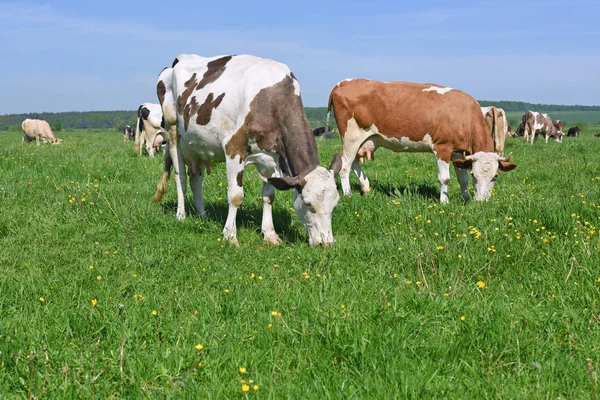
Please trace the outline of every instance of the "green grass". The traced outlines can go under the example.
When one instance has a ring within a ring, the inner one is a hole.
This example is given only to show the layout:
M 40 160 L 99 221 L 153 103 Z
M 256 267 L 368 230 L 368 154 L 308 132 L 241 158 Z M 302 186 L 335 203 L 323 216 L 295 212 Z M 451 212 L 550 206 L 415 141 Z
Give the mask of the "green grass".
M 64 145 L 21 146 L 19 134 L 0 134 L 0 397 L 77 398 L 243 398 L 241 379 L 253 380 L 247 398 L 591 398 L 599 376 L 586 368 L 587 357 L 595 369 L 600 363 L 600 141 L 585 131 L 580 138 L 565 138 L 563 143 L 526 145 L 520 140 L 506 141 L 519 168 L 498 178 L 495 196 L 487 203 L 463 203 L 454 174 L 450 186 L 450 205 L 440 206 L 435 165 L 431 154 L 396 154 L 382 150 L 364 167 L 374 187 L 368 198 L 358 194 L 358 182 L 352 177 L 354 195 L 342 198 L 332 218 L 336 245 L 329 249 L 308 247 L 306 234 L 293 210 L 291 192 L 278 193 L 274 208 L 276 228 L 285 241 L 280 247 L 263 247 L 260 231 L 261 212 L 260 183 L 253 167 L 245 178 L 245 199 L 238 216 L 239 249 L 220 240 L 227 209 L 224 165 L 216 165 L 203 184 L 208 219 L 191 212 L 185 221 L 175 221 L 176 196 L 173 182 L 162 206 L 151 201 L 161 170 L 161 159 L 139 158 L 117 133 L 60 132 Z M 323 165 L 341 148 L 338 139 L 318 141 Z

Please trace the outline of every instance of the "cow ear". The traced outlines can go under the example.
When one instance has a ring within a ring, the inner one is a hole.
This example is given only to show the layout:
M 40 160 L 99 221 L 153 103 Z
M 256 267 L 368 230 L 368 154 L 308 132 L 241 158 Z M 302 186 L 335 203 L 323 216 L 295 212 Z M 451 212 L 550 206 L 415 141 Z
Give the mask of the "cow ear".
M 329 167 L 330 172 L 335 176 L 339 173 L 342 167 L 342 162 L 341 157 L 337 153 L 333 158 Z
M 452 161 L 454 166 L 457 168 L 465 170 L 473 168 L 472 167 L 472 160 L 464 160 L 460 159 L 458 160 L 454 160 Z
M 508 172 L 516 168 L 517 166 L 516 164 L 508 162 L 503 161 L 499 161 L 499 169 L 500 169 L 505 172 Z
M 281 190 L 298 189 L 296 190 L 301 191 L 305 183 L 304 179 L 303 179 L 298 176 L 294 177 L 276 177 L 268 178 L 268 182 L 273 185 L 276 189 Z

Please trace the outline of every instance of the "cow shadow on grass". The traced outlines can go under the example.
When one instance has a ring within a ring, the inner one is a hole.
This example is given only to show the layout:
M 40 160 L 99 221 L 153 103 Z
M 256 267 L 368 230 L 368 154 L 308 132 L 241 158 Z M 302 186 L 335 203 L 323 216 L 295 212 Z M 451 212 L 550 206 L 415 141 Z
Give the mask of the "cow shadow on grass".
M 375 191 L 383 194 L 389 197 L 394 198 L 408 196 L 412 197 L 416 196 L 428 199 L 432 199 L 435 200 L 440 198 L 439 186 L 435 186 L 422 183 L 399 184 L 401 185 L 390 183 L 375 182 L 371 184 L 371 192 Z M 360 186 L 357 184 L 355 189 L 360 192 Z
M 289 212 L 279 208 L 274 205 L 273 210 L 273 218 L 275 229 L 280 238 L 285 242 L 294 243 L 308 241 L 307 236 L 304 230 L 301 231 L 295 227 L 292 227 L 292 219 Z M 236 219 L 238 231 L 240 228 L 252 230 L 262 237 L 261 231 L 263 208 L 252 204 L 243 204 L 238 210 Z M 217 222 L 224 227 L 229 210 L 229 206 L 227 202 L 220 201 L 216 202 L 205 202 L 206 220 Z M 175 201 L 161 203 L 163 213 L 175 215 L 177 208 L 177 202 Z M 185 205 L 187 218 L 201 218 L 199 213 L 197 213 L 192 202 L 186 201 Z

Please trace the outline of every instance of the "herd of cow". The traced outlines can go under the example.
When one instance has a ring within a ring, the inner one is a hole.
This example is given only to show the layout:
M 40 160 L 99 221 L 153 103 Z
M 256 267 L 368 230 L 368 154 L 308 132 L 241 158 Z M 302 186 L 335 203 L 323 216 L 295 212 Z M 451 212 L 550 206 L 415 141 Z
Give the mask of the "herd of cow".
M 343 144 L 342 154 L 334 156 L 328 168 L 321 167 L 314 136 L 329 132 L 324 128 L 312 131 L 303 107 L 298 80 L 286 65 L 271 60 L 245 55 L 206 57 L 183 53 L 159 74 L 157 86 L 158 104 L 146 103 L 139 105 L 137 125 L 123 128 L 124 141 L 135 139 L 135 151 L 141 155 L 144 148 L 150 156 L 164 148 L 164 168 L 153 200 L 159 202 L 166 191 L 172 169 L 177 191 L 177 219 L 185 218 L 184 200 L 189 176 L 196 212 L 206 217 L 202 196 L 203 175 L 210 174 L 211 163 L 225 162 L 228 185 L 229 211 L 223 232 L 224 238 L 237 246 L 236 215 L 244 196 L 242 185 L 245 165 L 254 164 L 263 182 L 262 194 L 263 204 L 262 231 L 266 242 L 278 245 L 281 241 L 274 228 L 272 213 L 275 190 L 294 190 L 294 207 L 308 234 L 310 244 L 328 246 L 334 241 L 331 222 L 333 210 L 340 200 L 334 178 L 339 172 L 343 194 L 350 195 L 349 175 L 351 169 L 358 177 L 363 194 L 370 193 L 369 181 L 361 167 L 365 157 L 371 161 L 377 148 L 382 147 L 398 152 L 433 152 L 438 171 L 441 203 L 447 203 L 451 163 L 454 167 L 464 200 L 470 199 L 468 188 L 469 170 L 473 178 L 475 200 L 488 200 L 500 170 L 509 172 L 517 166 L 503 153 L 506 136 L 521 136 L 532 143 L 538 133 L 562 142 L 564 122 L 551 120 L 546 114 L 527 111 L 514 134 L 507 123 L 505 111 L 495 107 L 482 107 L 468 94 L 452 88 L 437 85 L 402 82 L 382 82 L 363 79 L 345 79 L 333 88 L 328 101 L 327 128 L 332 108 Z M 54 136 L 47 122 L 27 119 L 23 123 L 23 141 L 61 143 Z M 579 135 L 579 128 L 570 128 L 568 135 Z

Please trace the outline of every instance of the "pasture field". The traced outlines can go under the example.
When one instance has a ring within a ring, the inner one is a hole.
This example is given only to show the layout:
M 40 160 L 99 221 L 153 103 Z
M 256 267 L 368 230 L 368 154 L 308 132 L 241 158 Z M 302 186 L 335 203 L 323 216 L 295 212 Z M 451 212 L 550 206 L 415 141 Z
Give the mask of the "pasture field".
M 292 207 L 292 192 L 278 192 L 274 207 L 275 227 L 285 243 L 277 247 L 263 246 L 260 230 L 262 207 L 259 178 L 252 166 L 244 177 L 245 199 L 238 215 L 239 249 L 220 240 L 227 211 L 225 165 L 215 165 L 203 184 L 208 219 L 189 212 L 187 220 L 175 221 L 176 196 L 173 180 L 163 205 L 151 202 L 162 169 L 162 158 L 138 157 L 118 133 L 59 132 L 63 145 L 21 145 L 20 134 L 0 132 L 0 398 L 448 398 L 463 399 L 486 398 L 597 398 L 600 338 L 600 141 L 587 131 L 578 138 L 565 138 L 562 144 L 507 139 L 507 152 L 513 151 L 517 169 L 499 176 L 493 198 L 488 203 L 463 202 L 454 173 L 450 185 L 450 205 L 440 205 L 436 168 L 431 154 L 396 154 L 382 150 L 364 168 L 372 183 L 371 195 L 362 197 L 352 176 L 354 195 L 341 198 L 332 220 L 336 244 L 331 248 L 312 247 Z M 338 138 L 318 141 L 321 162 L 326 166 L 341 146 Z M 193 208 L 188 190 L 188 212 Z

